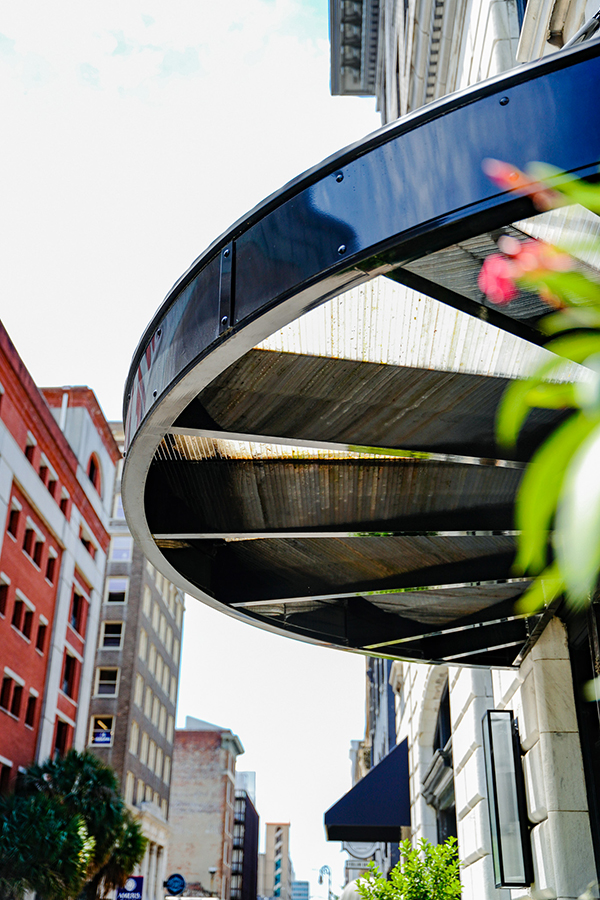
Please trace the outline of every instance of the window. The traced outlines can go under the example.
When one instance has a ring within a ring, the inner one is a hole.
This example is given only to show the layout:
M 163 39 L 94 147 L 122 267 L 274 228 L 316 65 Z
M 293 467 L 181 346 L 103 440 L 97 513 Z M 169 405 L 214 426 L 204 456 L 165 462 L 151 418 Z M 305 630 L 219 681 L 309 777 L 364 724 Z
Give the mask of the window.
M 98 668 L 96 680 L 96 695 L 101 696 L 111 696 L 115 697 L 118 695 L 119 675 L 119 668 Z
M 125 799 L 128 804 L 133 804 L 134 791 L 135 787 L 135 779 L 134 774 L 129 770 L 126 777 Z
M 178 663 L 179 657 L 180 647 L 180 643 L 178 639 L 174 639 L 173 650 L 173 658 L 176 663 Z
M 142 735 L 140 753 L 140 760 L 142 764 L 146 764 L 148 757 L 148 751 L 149 741 L 147 733 L 143 731 Z
M 10 708 L 10 712 L 17 718 L 19 717 L 20 713 L 21 704 L 23 691 L 23 686 L 19 684 L 15 684 L 13 690 Z
M 144 713 L 148 719 L 151 715 L 153 693 L 150 688 L 146 687 L 145 695 L 144 708 Z
M 19 631 L 27 640 L 30 640 L 33 623 L 33 615 L 36 608 L 18 591 L 14 604 L 11 623 L 15 629 Z
M 150 770 L 154 771 L 155 762 L 156 754 L 156 744 L 152 739 L 149 743 L 148 754 L 148 760 L 147 765 Z
M 107 581 L 106 596 L 106 602 L 113 603 L 125 603 L 127 599 L 129 580 L 128 578 L 118 577 L 109 577 Z
M 37 444 L 36 440 L 32 434 L 28 432 L 27 440 L 25 448 L 25 455 L 29 462 L 33 465 L 36 444 Z
M 174 736 L 174 720 L 173 716 L 169 715 L 167 725 L 167 738 L 172 745 Z
M 168 668 L 166 664 L 165 664 L 162 681 L 162 687 L 164 691 L 167 695 L 169 691 L 170 679 L 170 673 Z
M 46 566 L 45 578 L 52 584 L 54 583 L 56 572 L 57 556 L 56 552 L 50 547 L 47 559 Z
M 158 629 L 160 617 L 160 611 L 159 607 L 158 602 L 154 602 L 152 617 L 152 626 L 156 633 Z
M 83 624 L 85 616 L 84 606 L 85 602 L 83 595 L 74 586 L 73 591 L 69 623 L 76 632 L 80 634 L 82 633 Z
M 116 519 L 123 520 L 125 519 L 124 511 L 122 501 L 121 494 L 117 494 L 115 498 L 113 513 L 113 517 Z
M 40 653 L 44 653 L 45 649 L 46 635 L 48 625 L 47 621 L 44 617 L 40 617 L 37 634 L 36 641 L 36 648 Z
M 82 526 L 80 529 L 80 540 L 82 544 L 93 560 L 95 557 L 97 548 L 94 543 L 89 532 Z
M 58 484 L 56 476 L 51 473 L 48 481 L 47 488 L 51 496 L 56 500 L 56 496 Z
M 103 649 L 121 649 L 123 637 L 123 622 L 102 622 L 102 643 L 101 645 Z
M 90 481 L 100 496 L 101 494 L 101 473 L 99 460 L 96 454 L 92 454 L 88 463 L 87 474 Z
M 12 765 L 1 763 L 0 766 L 0 794 L 3 795 L 7 794 L 9 792 L 10 780 L 12 772 Z
M 160 778 L 162 777 L 163 761 L 163 753 L 162 749 L 158 748 L 156 752 L 156 759 L 155 766 L 154 770 L 156 775 Z
M 74 657 L 67 653 L 64 660 L 62 686 L 61 685 L 62 692 L 71 698 L 75 698 L 78 665 L 78 661 Z
M 4 617 L 6 613 L 7 604 L 8 596 L 8 590 L 10 582 L 8 578 L 4 573 L 0 573 L 0 616 Z
M 145 615 L 149 618 L 151 609 L 151 592 L 150 588 L 147 584 L 144 588 L 143 599 L 143 611 Z
M 166 820 L 168 817 L 168 806 L 167 801 L 168 800 L 164 799 L 161 802 L 161 809 L 162 813 Z
M 158 727 L 160 708 L 160 702 L 155 695 L 153 699 L 152 710 L 152 724 L 156 727 Z
M 161 805 L 160 804 L 160 796 L 158 792 L 154 791 L 152 797 L 152 802 L 157 806 Z
M 178 603 L 176 611 L 176 623 L 178 628 L 181 628 L 182 622 L 183 609 L 182 605 Z
M 161 705 L 159 720 L 159 724 L 158 727 L 160 732 L 164 737 L 166 730 L 166 725 L 167 711 L 165 706 Z
M 163 775 L 163 780 L 166 785 L 168 785 L 170 781 L 171 765 L 171 759 L 169 756 L 165 756 L 164 762 Z
M 25 530 L 22 547 L 24 552 L 31 557 L 33 556 L 33 547 L 35 535 L 35 531 L 28 522 Z
M 10 710 L 10 703 L 12 692 L 13 681 L 11 677 L 5 674 L 2 681 L 2 685 L 0 689 L 0 707 L 5 710 Z
M 131 537 L 127 536 L 112 537 L 110 551 L 110 561 L 130 561 L 132 556 L 133 540 Z
M 166 627 L 167 625 L 165 616 L 161 612 L 160 618 L 159 635 L 162 642 L 164 643 L 165 639 L 166 631 Z
M 45 486 L 49 478 L 49 470 L 46 457 L 42 454 L 38 470 L 39 477 Z
M 112 746 L 114 735 L 114 726 L 115 718 L 111 715 L 107 716 L 102 715 L 98 716 L 93 716 L 91 721 L 90 738 L 89 742 L 91 746 Z
M 156 650 L 155 646 L 151 642 L 148 660 L 148 668 L 153 676 L 155 672 L 156 662 Z
M 15 539 L 17 536 L 19 527 L 21 512 L 21 507 L 17 505 L 15 501 L 13 500 L 9 516 L 7 530 L 10 535 Z
M 140 631 L 138 645 L 138 655 L 141 660 L 145 661 L 147 656 L 148 636 L 145 630 L 141 629 Z
M 30 641 L 33 624 L 33 611 L 27 607 L 23 618 L 22 633 L 24 637 Z
M 163 661 L 161 655 L 157 654 L 155 674 L 156 679 L 159 684 L 163 683 L 162 682 L 163 668 Z
M 173 639 L 173 632 L 170 626 L 167 628 L 166 635 L 165 644 L 167 652 L 170 654 L 172 653 Z
M 172 704 L 176 704 L 177 688 L 177 678 L 175 675 L 171 675 L 170 698 Z
M 144 681 L 142 676 L 139 674 L 137 674 L 135 684 L 134 702 L 141 710 L 143 699 Z
M 139 727 L 137 722 L 133 721 L 131 726 L 129 746 L 129 752 L 133 754 L 133 755 L 137 755 L 139 743 Z
M 54 749 L 54 759 L 64 756 L 70 745 L 70 733 L 71 729 L 67 723 L 59 719 L 58 718 L 56 725 L 56 731 Z
M 146 785 L 145 789 L 145 793 L 144 800 L 147 802 L 151 802 L 152 798 L 152 788 L 148 785 Z
M 143 801 L 144 793 L 145 786 L 143 780 L 138 779 L 137 786 L 137 790 L 136 801 L 139 805 Z
M 60 509 L 64 516 L 67 518 L 69 517 L 70 507 L 70 500 L 68 492 L 63 488 L 61 492 Z
M 44 544 L 44 539 L 38 536 L 35 541 L 33 551 L 33 560 L 36 565 L 41 569 L 42 559 L 42 555 Z

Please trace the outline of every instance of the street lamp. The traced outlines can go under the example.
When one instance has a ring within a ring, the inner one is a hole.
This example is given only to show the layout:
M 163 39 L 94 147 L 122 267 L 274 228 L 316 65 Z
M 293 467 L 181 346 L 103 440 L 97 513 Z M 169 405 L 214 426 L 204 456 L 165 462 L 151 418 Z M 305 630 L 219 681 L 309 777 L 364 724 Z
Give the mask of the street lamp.
M 331 872 L 330 868 L 326 865 L 325 865 L 320 868 L 319 873 L 319 877 L 318 881 L 319 885 L 323 885 L 323 876 L 327 874 L 328 880 L 328 891 L 327 900 L 331 900 L 332 896 L 331 889 Z

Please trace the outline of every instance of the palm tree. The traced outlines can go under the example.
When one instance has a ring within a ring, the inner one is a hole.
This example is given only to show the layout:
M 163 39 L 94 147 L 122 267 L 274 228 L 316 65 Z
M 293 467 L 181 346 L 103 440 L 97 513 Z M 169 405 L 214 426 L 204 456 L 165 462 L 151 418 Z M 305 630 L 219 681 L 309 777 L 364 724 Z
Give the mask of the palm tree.
M 89 836 L 82 816 L 72 815 L 61 805 L 42 795 L 26 797 L 15 795 L 0 798 L 0 900 L 19 900 L 26 891 L 34 891 L 48 900 L 65 900 L 77 897 L 83 888 L 94 851 L 94 840 Z
M 42 799 L 62 812 L 64 818 L 82 823 L 86 833 L 94 844 L 88 857 L 85 884 L 82 888 L 82 897 L 91 900 L 103 898 L 108 891 L 124 882 L 144 856 L 147 840 L 119 794 L 118 784 L 114 771 L 89 752 L 81 753 L 71 750 L 63 757 L 30 766 L 23 774 L 18 784 L 18 795 L 23 799 Z M 40 891 L 49 900 L 53 900 L 46 891 Z

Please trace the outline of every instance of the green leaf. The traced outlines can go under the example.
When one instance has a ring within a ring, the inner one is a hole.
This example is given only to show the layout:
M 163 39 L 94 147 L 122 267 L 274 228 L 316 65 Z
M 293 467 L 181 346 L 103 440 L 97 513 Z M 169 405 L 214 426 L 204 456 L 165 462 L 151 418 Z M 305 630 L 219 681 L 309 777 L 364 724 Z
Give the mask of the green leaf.
M 600 185 L 587 183 L 549 164 L 536 162 L 528 166 L 527 173 L 537 180 L 547 183 L 550 188 L 558 191 L 570 199 L 573 203 L 577 203 L 594 212 L 600 212 Z
M 542 382 L 542 383 L 530 389 L 526 396 L 526 401 L 530 407 L 543 408 L 562 409 L 576 406 L 575 384 L 567 383 L 556 383 Z
M 530 392 L 546 381 L 549 376 L 563 365 L 562 359 L 554 358 L 541 365 L 530 378 L 512 382 L 507 388 L 498 407 L 496 423 L 496 433 L 499 443 L 505 447 L 511 447 L 515 445 L 520 430 L 532 406 L 528 399 Z
M 600 352 L 600 333 L 581 334 L 571 334 L 562 336 L 554 339 L 546 344 L 545 348 L 557 355 L 571 360 L 575 362 L 582 363 L 589 357 Z
M 596 328 L 600 329 L 600 311 L 593 308 L 586 307 L 582 308 L 571 307 L 559 311 L 545 317 L 537 323 L 539 328 L 546 334 L 557 334 L 564 331 L 576 328 Z
M 554 544 L 557 560 L 563 575 L 569 600 L 576 607 L 587 605 L 596 586 L 600 568 L 600 422 L 578 447 L 569 464 L 557 508 Z
M 564 582 L 557 564 L 554 562 L 544 570 L 544 572 L 535 579 L 527 590 L 515 604 L 515 612 L 519 614 L 532 615 L 545 608 L 564 591 Z
M 579 411 L 559 426 L 537 451 L 526 471 L 519 490 L 516 507 L 516 528 L 522 532 L 515 567 L 519 571 L 540 572 L 546 565 L 548 535 L 561 491 L 566 469 L 570 460 L 582 443 L 600 422 L 599 416 L 590 417 Z

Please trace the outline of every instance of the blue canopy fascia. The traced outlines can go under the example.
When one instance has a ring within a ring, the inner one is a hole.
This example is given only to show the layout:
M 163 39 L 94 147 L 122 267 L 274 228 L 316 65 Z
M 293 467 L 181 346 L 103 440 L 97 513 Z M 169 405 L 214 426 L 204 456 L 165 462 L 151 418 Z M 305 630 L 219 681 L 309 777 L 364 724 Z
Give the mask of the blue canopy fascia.
M 400 840 L 400 829 L 404 826 L 410 826 L 410 802 L 408 752 L 408 740 L 404 741 L 398 745 L 346 794 L 326 812 L 324 818 L 327 840 L 346 841 L 375 841 L 396 842 Z

